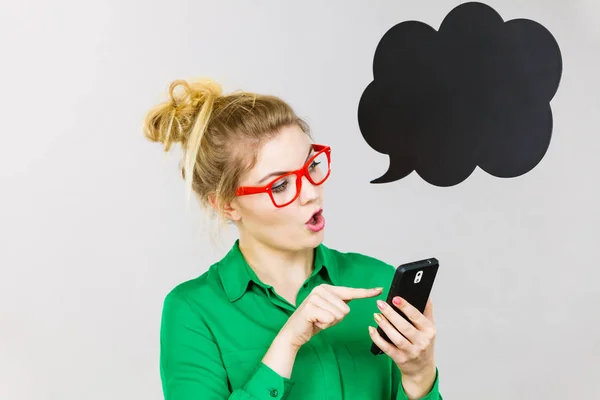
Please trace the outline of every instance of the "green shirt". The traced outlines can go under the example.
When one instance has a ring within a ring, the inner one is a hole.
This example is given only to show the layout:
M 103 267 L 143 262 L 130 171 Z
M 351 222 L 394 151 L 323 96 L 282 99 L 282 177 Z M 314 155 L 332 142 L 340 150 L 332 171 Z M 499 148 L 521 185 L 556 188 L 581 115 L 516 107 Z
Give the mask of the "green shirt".
M 297 304 L 301 304 L 313 288 L 323 283 L 360 288 L 385 287 L 384 292 L 378 297 L 352 300 L 349 304 L 351 311 L 341 322 L 318 333 L 298 351 L 290 379 L 282 377 L 261 361 L 279 331 L 296 307 L 277 294 L 272 287 L 261 282 L 245 260 L 236 241 L 227 255 L 199 277 L 180 284 L 166 296 L 162 318 L 160 341 L 160 370 L 165 400 L 338 400 L 393 400 L 408 399 L 402 388 L 399 369 L 389 356 L 383 354 L 375 356 L 370 351 L 372 342 L 368 332 L 368 325 L 376 326 L 373 317 L 377 298 L 385 300 L 395 269 L 392 265 L 358 253 L 344 253 L 328 248 L 322 244 L 315 249 L 314 270 L 297 293 Z M 440 400 L 437 375 L 435 383 L 425 400 Z

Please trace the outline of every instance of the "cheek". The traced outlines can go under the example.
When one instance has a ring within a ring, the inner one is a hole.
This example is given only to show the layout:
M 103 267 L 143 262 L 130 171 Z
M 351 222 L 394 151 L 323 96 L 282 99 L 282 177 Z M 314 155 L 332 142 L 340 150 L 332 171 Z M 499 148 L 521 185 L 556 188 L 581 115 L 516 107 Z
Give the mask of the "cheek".
M 298 216 L 294 209 L 293 204 L 283 208 L 276 208 L 272 203 L 269 198 L 264 199 L 254 199 L 240 203 L 240 211 L 243 219 L 248 227 L 252 227 L 253 230 L 268 227 L 279 230 L 290 229 L 295 225 L 295 221 L 298 221 Z
M 242 219 L 245 220 L 247 225 L 272 225 L 276 223 L 282 213 L 274 206 L 268 196 L 259 195 L 255 196 L 249 196 L 239 203 L 239 209 Z

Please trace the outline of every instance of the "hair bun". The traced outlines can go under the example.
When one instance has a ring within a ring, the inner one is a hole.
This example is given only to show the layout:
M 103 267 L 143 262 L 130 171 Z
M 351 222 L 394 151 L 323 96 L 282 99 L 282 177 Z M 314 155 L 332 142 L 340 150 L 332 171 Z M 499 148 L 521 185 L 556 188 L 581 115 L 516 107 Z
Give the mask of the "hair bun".
M 170 99 L 152 108 L 147 114 L 144 121 L 143 130 L 146 137 L 151 141 L 163 143 L 165 151 L 169 150 L 172 143 L 180 143 L 185 147 L 191 134 L 194 122 L 205 103 L 212 109 L 215 99 L 222 95 L 222 86 L 210 79 L 204 79 L 189 82 L 185 80 L 174 80 L 169 87 L 169 95 Z M 180 88 L 184 90 L 176 90 Z
M 175 107 L 184 106 L 190 106 L 195 108 L 202 104 L 207 97 L 211 97 L 213 98 L 222 96 L 222 87 L 216 82 L 207 78 L 206 80 L 188 82 L 184 80 L 176 80 L 171 83 L 169 90 L 169 94 Z M 183 95 L 176 95 L 175 90 L 180 86 L 184 88 Z

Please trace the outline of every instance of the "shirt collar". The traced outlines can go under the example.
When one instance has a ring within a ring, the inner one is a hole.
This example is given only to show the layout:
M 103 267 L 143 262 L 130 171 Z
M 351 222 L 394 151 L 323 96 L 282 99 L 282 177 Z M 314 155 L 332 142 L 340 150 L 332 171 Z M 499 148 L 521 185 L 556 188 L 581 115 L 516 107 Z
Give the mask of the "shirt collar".
M 241 297 L 248 289 L 249 283 L 252 282 L 264 288 L 270 287 L 261 281 L 246 261 L 239 247 L 239 238 L 227 254 L 219 261 L 217 267 L 220 279 L 224 289 L 230 301 L 235 301 Z M 338 267 L 333 252 L 323 244 L 319 244 L 315 249 L 314 266 L 314 270 L 311 277 L 323 271 L 327 273 L 332 284 L 337 286 L 339 282 Z

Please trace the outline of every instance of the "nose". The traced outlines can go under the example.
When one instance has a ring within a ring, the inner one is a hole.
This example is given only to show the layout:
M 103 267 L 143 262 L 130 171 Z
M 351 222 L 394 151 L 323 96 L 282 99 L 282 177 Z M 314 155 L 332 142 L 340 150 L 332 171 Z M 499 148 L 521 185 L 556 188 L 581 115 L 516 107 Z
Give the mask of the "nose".
M 315 200 L 319 197 L 319 188 L 311 183 L 304 175 L 301 181 L 301 189 L 299 197 L 300 197 L 300 203 L 303 205 Z

